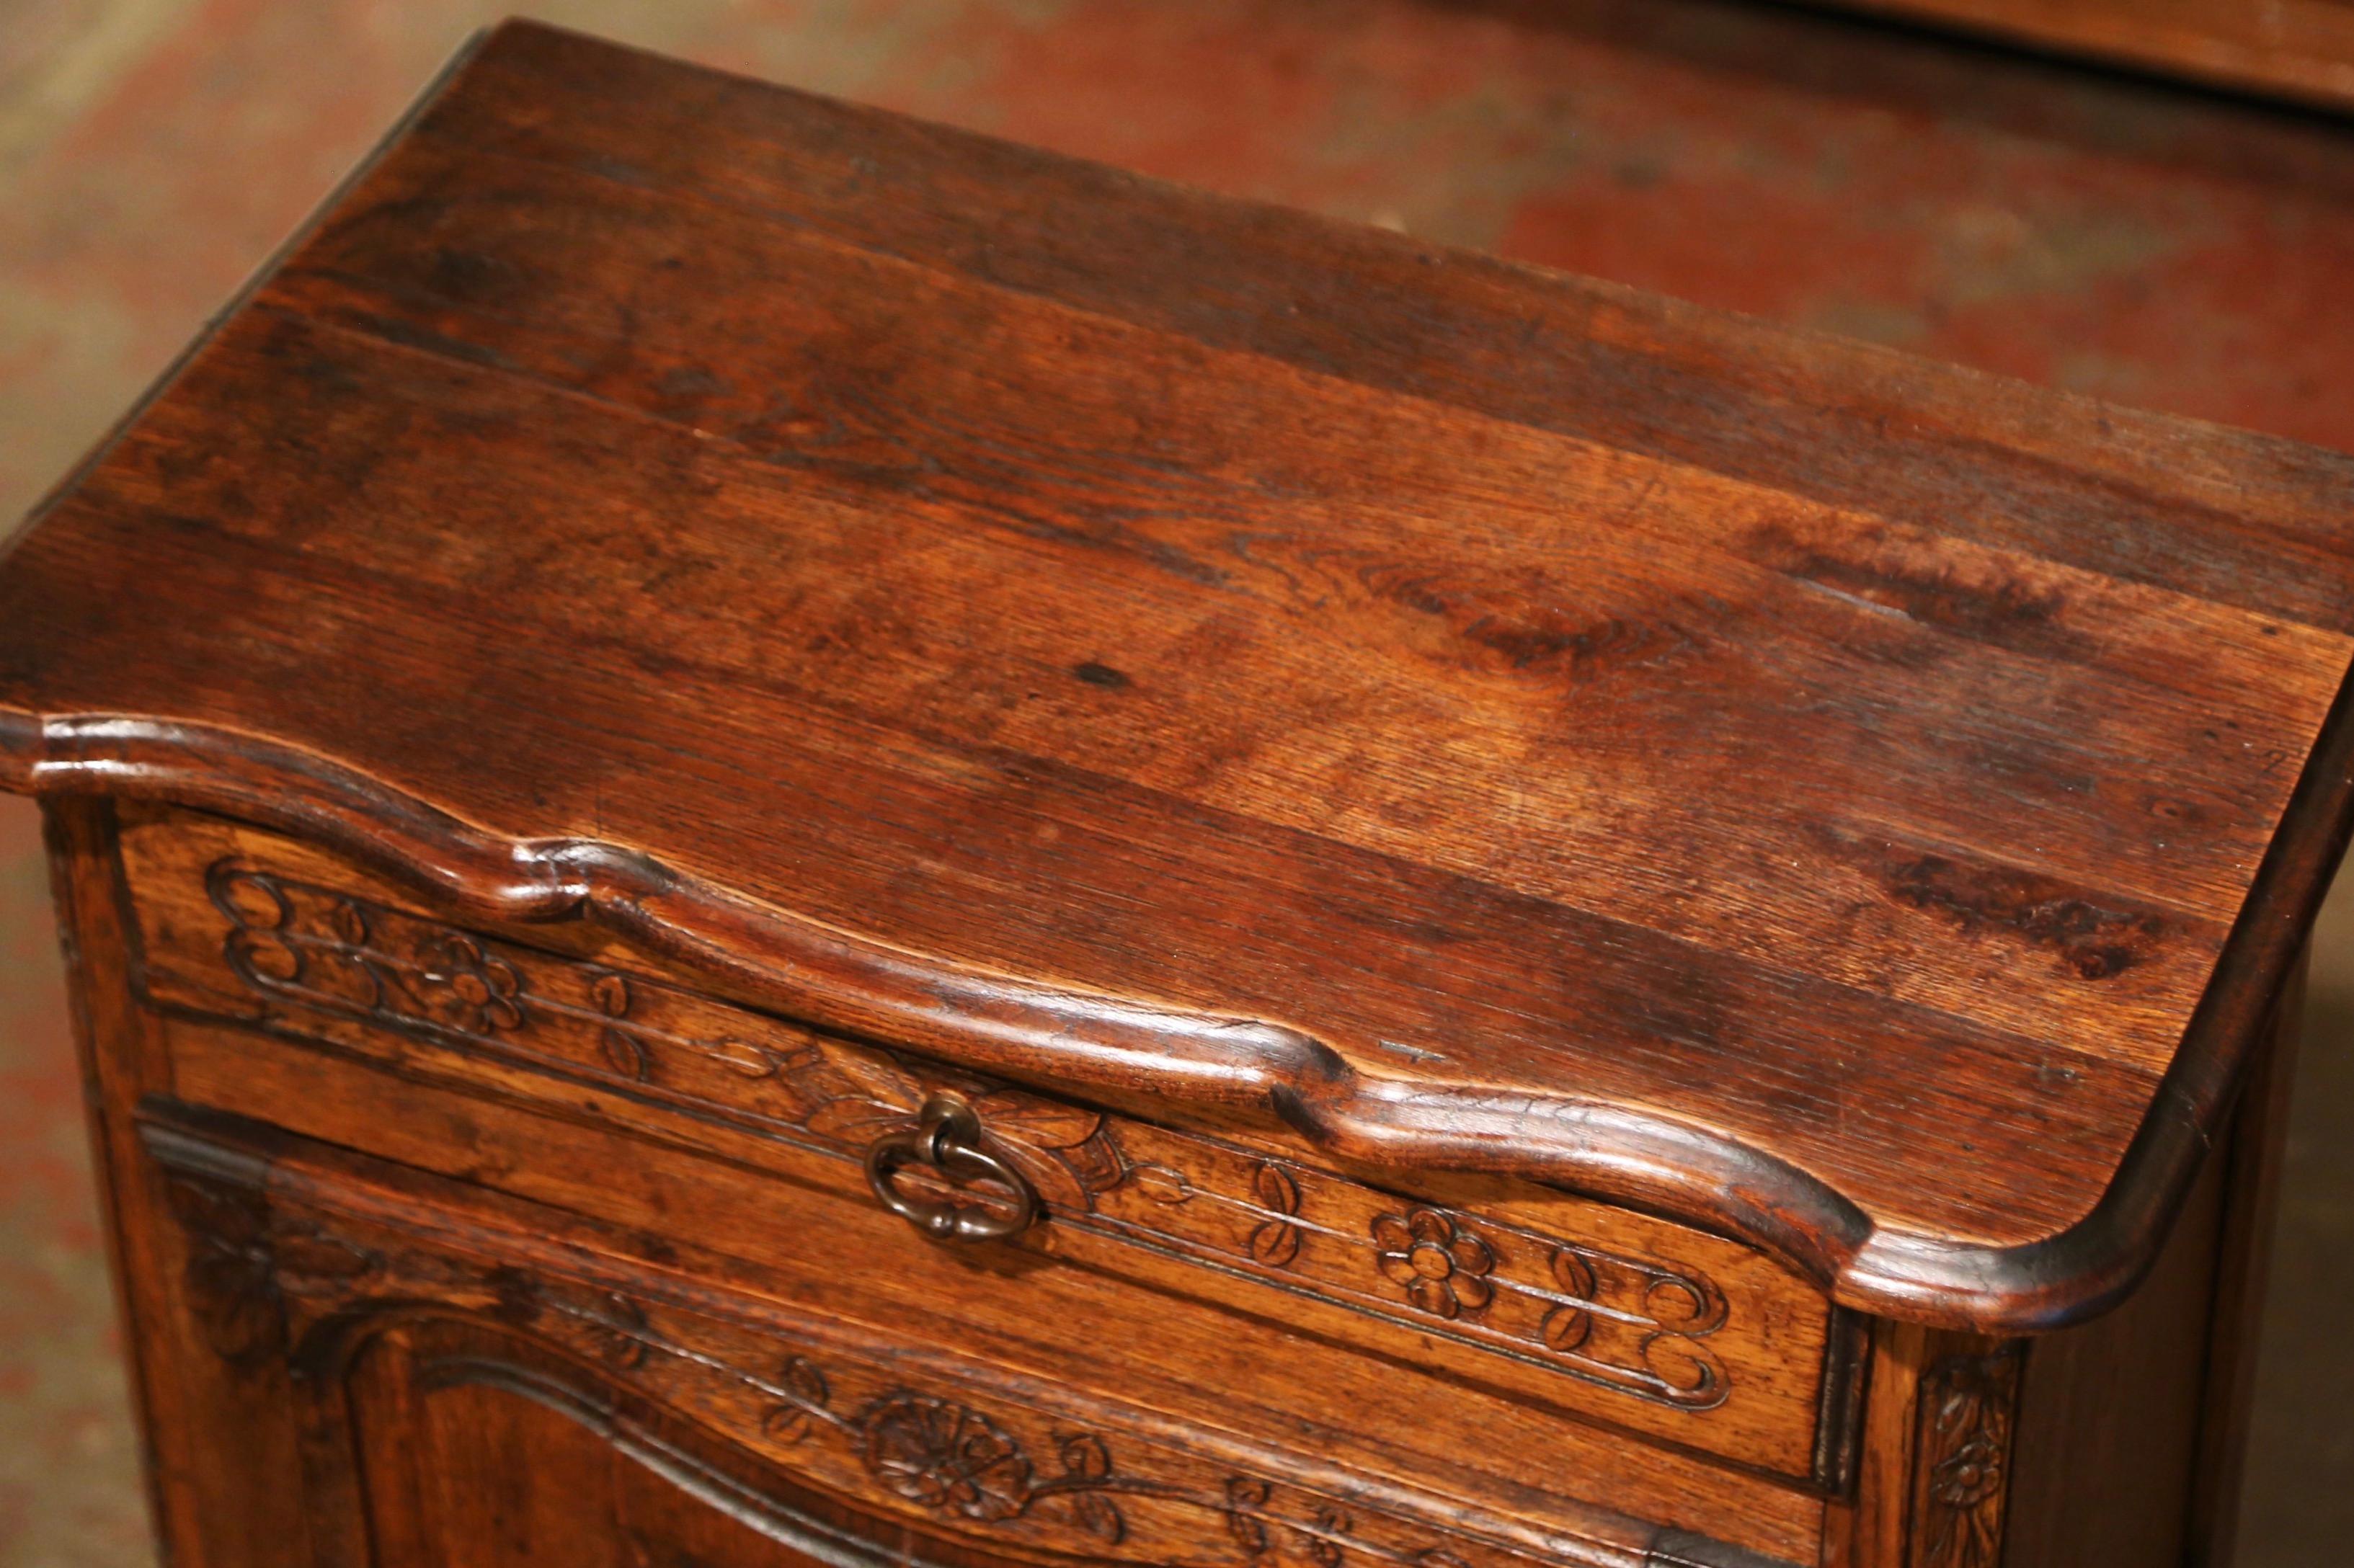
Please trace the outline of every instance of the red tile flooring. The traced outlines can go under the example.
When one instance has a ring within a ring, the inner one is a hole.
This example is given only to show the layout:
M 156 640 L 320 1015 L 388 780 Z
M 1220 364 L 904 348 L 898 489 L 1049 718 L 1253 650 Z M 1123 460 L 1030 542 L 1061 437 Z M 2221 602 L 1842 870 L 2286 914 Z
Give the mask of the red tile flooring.
M 2353 449 L 2354 126 L 1764 5 L 1378 0 L 576 0 L 534 13 L 667 51 L 1238 193 L 1296 204 L 2122 399 Z M 15 515 L 67 467 L 491 9 L 458 0 L 0 0 L 0 515 Z M 0 801 L 0 1568 L 144 1563 L 148 1556 L 28 807 Z M 2354 1360 L 2337 1329 L 2354 1284 L 2354 913 L 2333 909 L 2318 969 L 2267 1346 L 2243 1562 L 2252 1567 L 2340 1562 L 2354 1529 Z

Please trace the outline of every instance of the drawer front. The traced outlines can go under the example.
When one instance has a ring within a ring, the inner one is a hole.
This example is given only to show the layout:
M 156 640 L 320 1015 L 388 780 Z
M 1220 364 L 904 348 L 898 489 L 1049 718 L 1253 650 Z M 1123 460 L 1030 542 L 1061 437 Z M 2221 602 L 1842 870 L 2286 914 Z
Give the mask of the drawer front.
M 1069 1389 L 934 1350 L 877 1341 L 852 1327 L 681 1269 L 678 1249 L 654 1249 L 557 1212 L 495 1201 L 390 1166 L 168 1107 L 149 1108 L 141 1131 L 182 1239 L 180 1293 L 208 1351 L 258 1379 L 281 1374 L 305 1437 L 306 1514 L 321 1560 L 387 1564 L 548 1561 L 560 1545 L 615 1564 L 665 1508 L 631 1507 L 624 1458 L 737 1523 L 741 1542 L 714 1542 L 716 1518 L 685 1528 L 703 1550 L 681 1561 L 769 1563 L 764 1542 L 793 1549 L 784 1562 L 834 1564 L 968 1563 L 1410 1563 L 1421 1568 L 1532 1568 L 1545 1562 L 1641 1564 L 1651 1547 L 1638 1532 L 1535 1537 L 1501 1520 L 1435 1520 L 1412 1499 L 1363 1486 L 1303 1479 L 1282 1456 L 1075 1395 Z M 525 1464 L 501 1462 L 520 1441 Z
M 263 1026 L 276 1051 L 377 1065 L 422 1082 L 465 1086 L 561 1117 L 724 1154 L 871 1203 L 862 1163 L 875 1139 L 911 1130 L 928 1094 L 952 1088 L 973 1104 L 991 1147 L 1039 1193 L 1048 1220 L 1015 1245 L 1285 1321 L 1570 1414 L 1803 1481 L 1823 1482 L 1850 1414 L 1840 1321 L 1821 1297 L 1776 1264 L 1734 1244 L 1581 1200 L 1489 1181 L 1404 1196 L 1257 1145 L 1153 1126 L 983 1079 L 921 1058 L 842 1038 L 698 994 L 618 949 L 549 950 L 550 938 L 592 937 L 578 927 L 533 929 L 530 944 L 434 919 L 410 896 L 312 847 L 210 818 L 166 812 L 127 821 L 122 849 L 149 1001 L 179 1016 Z M 186 1072 L 216 1074 L 207 1091 L 227 1107 L 283 1123 L 320 1112 L 317 1096 L 287 1087 L 303 1105 L 270 1104 L 266 1081 L 207 1036 Z

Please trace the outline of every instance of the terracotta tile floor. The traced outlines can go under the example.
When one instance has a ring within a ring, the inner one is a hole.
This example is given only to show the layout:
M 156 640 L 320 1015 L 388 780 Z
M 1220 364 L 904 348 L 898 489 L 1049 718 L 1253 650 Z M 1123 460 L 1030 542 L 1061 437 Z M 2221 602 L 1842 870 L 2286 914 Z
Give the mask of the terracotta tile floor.
M 1419 4 L 1412 0 L 583 0 L 531 8 L 551 19 L 745 70 L 1224 188 L 1394 226 L 2116 397 L 2353 448 L 2354 127 L 1755 5 Z M 0 515 L 15 516 L 92 440 L 490 9 L 456 0 L 0 0 Z M 0 1568 L 134 1564 L 149 1559 L 29 808 L 0 800 Z M 2354 1527 L 2354 1353 L 2341 1330 L 2354 1256 L 2354 912 L 2339 902 L 2323 935 L 2280 1239 L 2242 1560 L 2250 1568 L 2344 1563 Z

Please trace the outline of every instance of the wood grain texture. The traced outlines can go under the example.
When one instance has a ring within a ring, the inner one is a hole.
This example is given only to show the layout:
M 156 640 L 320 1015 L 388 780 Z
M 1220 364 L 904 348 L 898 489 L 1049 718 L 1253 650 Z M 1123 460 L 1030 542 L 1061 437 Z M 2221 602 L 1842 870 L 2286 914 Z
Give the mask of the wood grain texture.
M 1955 1326 L 2042 1328 L 2114 1302 L 2149 1265 L 2345 839 L 2354 462 L 2285 443 L 2139 415 L 1169 187 L 517 25 L 498 32 L 0 566 L 0 783 L 193 802 L 319 839 L 481 919 L 591 922 L 758 1003 L 1042 1086 L 1154 1097 L 1164 1119 L 1257 1120 L 1375 1167 L 1484 1171 L 1548 1181 L 1730 1232 L 1789 1260 L 1850 1306 Z
M 2009 41 L 2084 54 L 2237 89 L 2252 90 L 2340 110 L 2354 108 L 2354 8 L 2341 0 L 1832 0 L 1835 4 L 1950 25 Z

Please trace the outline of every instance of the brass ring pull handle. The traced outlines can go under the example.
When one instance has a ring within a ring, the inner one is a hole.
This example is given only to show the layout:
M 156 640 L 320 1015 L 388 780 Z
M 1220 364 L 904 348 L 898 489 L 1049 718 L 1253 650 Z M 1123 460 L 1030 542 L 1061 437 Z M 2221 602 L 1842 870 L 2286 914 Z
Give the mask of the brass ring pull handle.
M 957 1096 L 942 1094 L 930 1097 L 921 1107 L 919 1126 L 915 1130 L 884 1135 L 871 1146 L 864 1163 L 871 1188 L 883 1205 L 932 1236 L 963 1242 L 1010 1238 L 1029 1227 L 1040 1214 L 1037 1194 L 1017 1171 L 981 1146 L 981 1129 L 978 1116 L 968 1103 Z M 899 1171 L 910 1166 L 927 1167 L 963 1187 L 984 1183 L 1011 1194 L 1011 1213 L 997 1206 L 914 1200 L 902 1192 L 896 1179 Z

